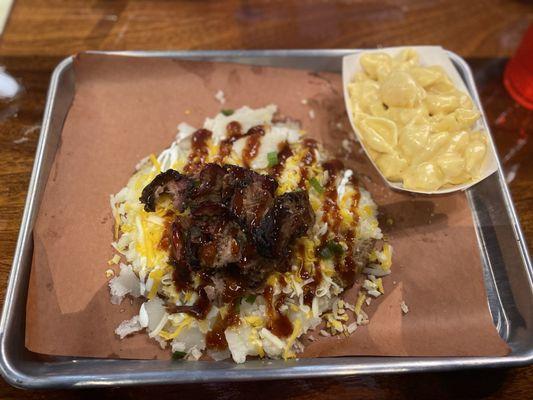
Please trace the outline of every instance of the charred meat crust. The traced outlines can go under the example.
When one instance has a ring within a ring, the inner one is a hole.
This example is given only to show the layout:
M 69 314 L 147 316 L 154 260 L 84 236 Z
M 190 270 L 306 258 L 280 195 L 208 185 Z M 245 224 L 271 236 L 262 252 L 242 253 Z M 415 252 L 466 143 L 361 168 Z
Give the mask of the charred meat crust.
M 241 258 L 241 249 L 246 243 L 246 237 L 236 222 L 219 216 L 217 217 L 205 217 L 197 218 L 192 222 L 188 232 L 190 233 L 186 244 L 186 260 L 191 269 L 200 269 L 208 271 L 220 269 L 231 263 L 237 263 Z
M 264 257 L 271 258 L 277 258 L 281 257 L 285 254 L 290 243 L 295 239 L 305 234 L 315 221 L 315 216 L 310 206 L 308 193 L 304 191 L 286 193 L 276 198 L 273 207 L 270 208 L 264 217 L 253 231 L 253 235 L 258 248 L 258 252 Z
M 178 267 L 209 274 L 220 273 L 225 275 L 240 276 L 247 287 L 258 287 L 271 271 L 285 265 L 284 258 L 289 246 L 296 238 L 305 234 L 315 221 L 307 192 L 292 192 L 276 197 L 275 192 L 278 185 L 275 179 L 238 166 L 228 165 L 207 164 L 197 173 L 188 177 L 172 170 L 160 174 L 144 189 L 140 199 L 145 205 L 145 210 L 153 211 L 160 194 L 167 193 L 172 196 L 174 205 L 180 213 L 189 208 L 190 214 L 177 216 L 170 228 L 172 264 Z
M 226 174 L 226 172 L 224 168 L 216 164 L 207 164 L 194 178 L 197 183 L 188 195 L 194 200 L 191 204 L 192 208 L 207 202 L 215 204 L 220 204 L 222 201 L 223 179 Z
M 186 176 L 174 170 L 170 169 L 157 175 L 143 190 L 139 200 L 144 204 L 145 211 L 150 212 L 155 211 L 156 203 L 158 199 L 162 194 L 166 193 L 172 196 L 174 207 L 181 212 L 186 209 L 186 200 L 192 185 L 191 180 Z
M 278 185 L 275 179 L 269 176 L 259 174 L 244 168 L 231 165 L 225 165 L 224 167 L 227 172 L 224 178 L 222 201 L 230 209 L 233 214 L 239 221 L 243 229 L 250 230 L 250 228 L 256 226 L 273 204 L 276 190 Z

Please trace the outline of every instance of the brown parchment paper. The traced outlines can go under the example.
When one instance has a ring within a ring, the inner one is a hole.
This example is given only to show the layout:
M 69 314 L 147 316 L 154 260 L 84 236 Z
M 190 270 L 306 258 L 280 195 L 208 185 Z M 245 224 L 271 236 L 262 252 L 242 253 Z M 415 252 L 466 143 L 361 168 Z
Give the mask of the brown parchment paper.
M 158 153 L 173 141 L 177 124 L 183 121 L 197 127 L 201 126 L 206 116 L 213 116 L 222 108 L 261 107 L 271 103 L 278 105 L 280 114 L 300 120 L 310 135 L 320 140 L 331 153 L 343 159 L 348 167 L 354 168 L 381 208 L 382 226 L 394 249 L 393 274 L 384 279 L 386 293 L 368 307 L 372 322 L 348 337 L 325 338 L 313 332 L 316 341 L 308 341 L 303 357 L 353 355 L 437 356 L 501 356 L 509 352 L 494 327 L 488 309 L 476 236 L 470 211 L 464 193 L 432 197 L 393 192 L 387 189 L 353 141 L 342 143 L 352 137 L 344 109 L 340 75 L 294 70 L 255 67 L 232 64 L 178 61 L 167 59 L 145 59 L 81 54 L 75 61 L 76 89 L 74 101 L 64 125 L 60 144 L 46 187 L 34 232 L 34 254 L 29 287 L 26 318 L 26 347 L 32 351 L 43 354 L 119 358 L 169 358 L 169 352 L 162 350 L 143 333 L 119 341 L 113 330 L 122 321 L 137 313 L 138 305 L 127 300 L 120 305 L 110 305 L 106 276 L 107 261 L 114 254 L 111 247 L 113 222 L 109 206 L 109 194 L 115 193 L 125 185 L 137 162 L 151 152 Z M 222 107 L 213 96 L 219 89 L 224 91 L 227 101 Z M 353 302 L 358 291 L 355 287 L 345 295 Z M 409 314 L 401 315 L 401 300 L 409 306 Z

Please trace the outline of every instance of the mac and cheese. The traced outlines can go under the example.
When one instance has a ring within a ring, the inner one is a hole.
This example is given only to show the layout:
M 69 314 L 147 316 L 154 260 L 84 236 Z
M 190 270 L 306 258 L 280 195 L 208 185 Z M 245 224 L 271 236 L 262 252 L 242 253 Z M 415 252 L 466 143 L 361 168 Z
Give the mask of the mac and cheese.
M 385 177 L 391 181 L 402 182 L 405 188 L 432 191 L 451 185 L 466 183 L 477 178 L 487 151 L 487 139 L 484 133 L 472 128 L 480 116 L 470 97 L 456 88 L 444 70 L 438 66 L 420 66 L 418 55 L 413 49 L 406 49 L 393 57 L 384 53 L 374 52 L 361 55 L 360 60 L 363 71 L 358 73 L 348 87 L 354 122 L 369 154 Z

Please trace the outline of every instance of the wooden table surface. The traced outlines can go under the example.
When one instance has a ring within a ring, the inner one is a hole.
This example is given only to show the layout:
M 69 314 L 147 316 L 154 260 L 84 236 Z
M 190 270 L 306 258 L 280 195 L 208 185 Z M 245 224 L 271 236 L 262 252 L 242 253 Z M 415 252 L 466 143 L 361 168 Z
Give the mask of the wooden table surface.
M 0 101 L 0 294 L 2 302 L 10 269 L 33 161 L 51 71 L 62 57 L 87 49 L 115 50 L 132 49 L 253 49 L 280 48 L 347 48 L 415 44 L 439 44 L 467 58 L 473 69 L 527 240 L 533 244 L 533 164 L 532 149 L 533 113 L 518 106 L 508 95 L 502 85 L 502 74 L 507 58 L 512 55 L 524 31 L 533 20 L 533 7 L 530 1 L 443 1 L 421 0 L 406 1 L 322 0 L 283 0 L 181 1 L 28 0 L 16 2 L 0 44 L 0 65 L 22 85 L 23 91 L 14 99 Z M 121 398 L 176 397 L 185 398 L 233 398 L 238 396 L 259 398 L 333 398 L 337 399 L 360 398 L 531 398 L 533 391 L 533 366 L 523 368 L 402 375 L 386 375 L 230 384 L 214 384 L 113 389 L 94 391 L 20 391 L 0 381 L 0 398 Z

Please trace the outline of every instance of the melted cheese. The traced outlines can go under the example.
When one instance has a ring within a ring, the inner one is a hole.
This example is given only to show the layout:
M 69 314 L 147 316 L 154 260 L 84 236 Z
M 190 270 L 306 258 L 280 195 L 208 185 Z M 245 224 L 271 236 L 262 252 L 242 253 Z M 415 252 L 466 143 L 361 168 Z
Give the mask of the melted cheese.
M 293 344 L 300 334 L 301 328 L 301 321 L 297 318 L 293 323 L 293 331 L 290 337 L 288 338 L 284 348 L 283 354 L 283 358 L 286 359 L 295 357 L 294 353 L 291 349 Z
M 394 57 L 381 53 L 368 53 L 361 56 L 360 61 L 364 72 L 357 75 L 348 88 L 355 124 L 370 155 L 384 176 L 391 181 L 402 182 L 405 188 L 411 189 L 433 191 L 445 186 L 466 183 L 478 177 L 487 151 L 486 134 L 473 131 L 473 126 L 480 116 L 468 95 L 459 91 L 440 67 L 424 67 L 419 65 L 418 56 L 413 50 L 405 50 Z

